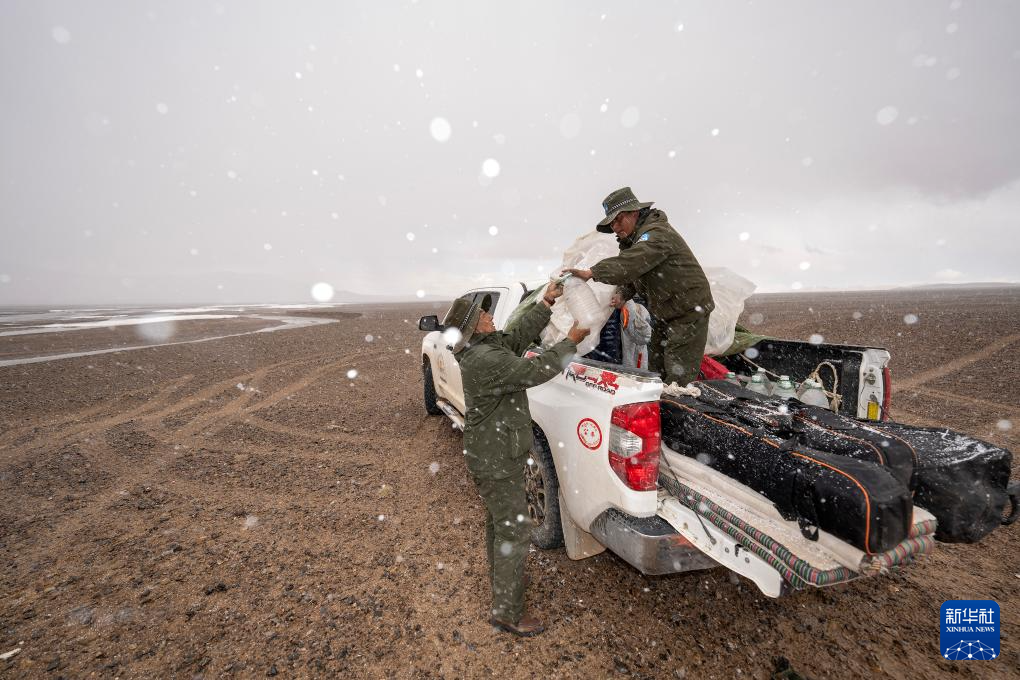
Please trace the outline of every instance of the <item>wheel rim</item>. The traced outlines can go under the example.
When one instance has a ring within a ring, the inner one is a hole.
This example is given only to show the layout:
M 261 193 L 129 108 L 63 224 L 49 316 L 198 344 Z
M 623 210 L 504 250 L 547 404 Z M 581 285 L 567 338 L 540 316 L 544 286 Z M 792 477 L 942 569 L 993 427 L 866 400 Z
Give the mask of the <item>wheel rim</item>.
M 534 455 L 530 455 L 525 469 L 526 495 L 530 517 L 535 526 L 540 526 L 544 520 L 546 501 L 545 485 L 542 475 L 542 468 Z

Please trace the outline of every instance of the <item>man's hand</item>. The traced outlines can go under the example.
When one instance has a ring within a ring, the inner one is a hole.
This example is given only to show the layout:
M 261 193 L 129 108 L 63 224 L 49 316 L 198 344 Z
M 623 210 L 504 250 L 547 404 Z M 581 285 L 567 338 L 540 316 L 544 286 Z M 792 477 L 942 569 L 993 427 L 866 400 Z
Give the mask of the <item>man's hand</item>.
M 590 334 L 590 329 L 586 328 L 579 328 L 577 320 L 574 322 L 567 334 L 567 338 L 577 344 Z
M 590 269 L 582 269 L 570 268 L 565 270 L 566 271 L 579 278 L 582 280 L 587 281 L 591 279 L 593 275 Z
M 544 292 L 543 296 L 543 300 L 547 307 L 551 307 L 555 302 L 556 298 L 560 297 L 564 293 L 562 283 L 551 281 Z

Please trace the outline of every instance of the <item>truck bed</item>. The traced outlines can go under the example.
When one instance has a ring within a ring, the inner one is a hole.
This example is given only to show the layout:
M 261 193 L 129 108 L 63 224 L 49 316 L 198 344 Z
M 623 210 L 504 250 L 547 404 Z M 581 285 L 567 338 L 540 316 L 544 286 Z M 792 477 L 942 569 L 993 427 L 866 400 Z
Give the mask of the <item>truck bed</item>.
M 912 535 L 888 552 L 870 556 L 842 540 L 823 531 L 818 532 L 817 540 L 811 540 L 803 535 L 797 522 L 784 520 L 768 499 L 746 486 L 691 458 L 678 453 L 663 444 L 660 472 L 659 515 L 694 546 L 720 564 L 752 580 L 764 594 L 774 598 L 792 590 L 833 585 L 880 573 L 908 563 L 930 552 L 934 547 L 934 517 L 922 508 L 915 507 Z
M 764 339 L 742 353 L 716 359 L 737 375 L 753 373 L 759 366 L 776 375 L 787 375 L 799 383 L 818 367 L 826 363 L 833 367 L 838 383 L 835 390 L 840 396 L 839 413 L 853 417 L 884 419 L 888 417 L 888 397 L 890 374 L 887 367 L 889 353 L 883 348 L 835 344 L 814 344 L 807 342 L 790 340 Z M 835 383 L 833 372 L 825 367 L 818 371 L 826 390 L 832 390 Z M 873 393 L 876 401 L 870 415 L 866 402 Z

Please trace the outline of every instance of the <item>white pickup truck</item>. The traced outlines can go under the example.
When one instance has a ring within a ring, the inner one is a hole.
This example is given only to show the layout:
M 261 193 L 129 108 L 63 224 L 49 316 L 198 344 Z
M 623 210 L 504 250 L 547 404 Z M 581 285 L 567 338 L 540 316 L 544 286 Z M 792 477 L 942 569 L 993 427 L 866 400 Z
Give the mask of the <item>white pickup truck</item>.
M 661 442 L 659 400 L 664 388 L 657 374 L 575 357 L 557 377 L 528 391 L 535 437 L 526 475 L 529 510 L 534 522 L 533 543 L 544 550 L 564 546 L 572 559 L 584 558 L 608 549 L 645 574 L 657 575 L 724 566 L 750 579 L 767 595 L 775 597 L 794 589 L 840 582 L 882 570 L 845 543 L 831 537 L 808 544 L 796 527 L 780 519 L 765 498 L 690 458 L 678 455 Z M 889 353 L 882 349 L 767 340 L 756 344 L 755 363 L 778 373 L 805 376 L 809 369 L 826 360 L 840 373 L 841 412 L 858 417 L 878 419 L 889 409 Z M 462 429 L 465 406 L 459 365 L 448 348 L 436 315 L 421 318 L 419 328 L 428 332 L 421 345 L 425 408 L 430 415 L 444 414 Z M 525 283 L 470 290 L 461 297 L 477 301 L 493 315 L 497 329 L 502 329 L 513 311 L 530 292 Z M 768 552 L 749 550 L 746 535 L 751 527 L 807 556 L 807 562 L 783 562 Z M 696 491 L 700 501 L 694 505 L 677 488 Z

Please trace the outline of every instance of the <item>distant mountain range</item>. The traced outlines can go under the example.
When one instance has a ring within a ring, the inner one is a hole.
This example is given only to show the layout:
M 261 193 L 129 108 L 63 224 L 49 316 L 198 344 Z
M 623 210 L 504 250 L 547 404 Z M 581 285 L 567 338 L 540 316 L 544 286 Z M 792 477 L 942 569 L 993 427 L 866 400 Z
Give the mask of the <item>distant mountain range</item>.
M 71 307 L 117 305 L 200 305 L 273 304 L 316 304 L 311 292 L 316 281 L 305 282 L 272 273 L 221 271 L 199 275 L 140 275 L 119 277 L 91 274 L 48 272 L 27 277 L 19 277 L 0 286 L 0 307 Z M 369 294 L 337 289 L 329 303 L 373 303 L 450 300 L 452 296 L 433 295 L 417 298 L 414 291 L 396 293 L 381 284 L 381 292 Z
M 909 286 L 903 286 L 895 288 L 895 290 L 912 289 L 952 289 L 956 290 L 963 289 L 990 289 L 1013 288 L 1020 288 L 1020 283 L 1008 282 L 965 282 L 961 283 L 943 283 L 921 284 Z

